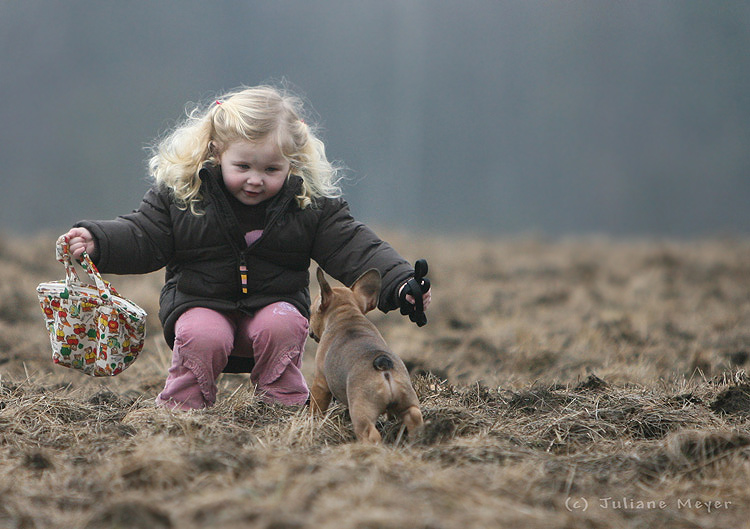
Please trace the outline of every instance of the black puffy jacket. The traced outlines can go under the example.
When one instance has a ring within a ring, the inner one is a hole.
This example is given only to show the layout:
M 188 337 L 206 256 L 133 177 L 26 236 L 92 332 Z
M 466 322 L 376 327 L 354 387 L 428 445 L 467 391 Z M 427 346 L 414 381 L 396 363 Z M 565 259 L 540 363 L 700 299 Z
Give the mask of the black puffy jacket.
M 270 200 L 266 214 L 266 223 L 262 237 L 248 247 L 226 196 L 220 188 L 220 168 L 208 164 L 200 172 L 203 215 L 198 216 L 177 207 L 169 189 L 155 185 L 147 192 L 139 208 L 132 213 L 112 220 L 79 222 L 75 225 L 87 228 L 96 239 L 97 249 L 95 262 L 102 273 L 127 274 L 152 272 L 166 266 L 165 284 L 161 291 L 159 315 L 167 343 L 173 347 L 175 321 L 187 309 L 198 306 L 219 310 L 242 310 L 250 313 L 279 300 L 291 303 L 307 318 L 310 310 L 309 277 L 310 258 L 314 259 L 328 274 L 349 286 L 368 269 L 377 267 L 383 279 L 379 307 L 384 313 L 398 307 L 396 288 L 414 273 L 412 267 L 389 245 L 363 224 L 353 219 L 345 200 L 325 198 L 314 200 L 311 206 L 301 210 L 295 199 L 301 184 L 301 177 L 292 175 L 278 194 Z M 244 266 L 247 270 L 247 293 L 243 292 L 240 270 Z

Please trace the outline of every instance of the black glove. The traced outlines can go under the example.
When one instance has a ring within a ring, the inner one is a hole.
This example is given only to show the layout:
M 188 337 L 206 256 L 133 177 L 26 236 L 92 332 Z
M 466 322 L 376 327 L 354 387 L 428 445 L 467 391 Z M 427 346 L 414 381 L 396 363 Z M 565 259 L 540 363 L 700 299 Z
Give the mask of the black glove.
M 425 277 L 428 271 L 428 265 L 426 259 L 419 259 L 415 264 L 415 276 L 409 279 L 400 291 L 399 297 L 400 311 L 402 315 L 408 315 L 411 321 L 416 323 L 420 327 L 424 326 L 428 321 L 424 313 L 423 296 L 430 288 L 430 283 L 429 279 Z M 411 295 L 414 299 L 414 305 L 405 299 L 407 295 Z

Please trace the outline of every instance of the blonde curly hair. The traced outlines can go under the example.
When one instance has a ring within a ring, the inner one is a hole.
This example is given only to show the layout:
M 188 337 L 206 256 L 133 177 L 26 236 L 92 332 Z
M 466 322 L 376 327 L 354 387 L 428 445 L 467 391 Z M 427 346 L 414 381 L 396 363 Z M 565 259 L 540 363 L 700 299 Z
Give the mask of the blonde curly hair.
M 195 215 L 202 215 L 199 171 L 207 161 L 218 165 L 217 156 L 236 140 L 260 141 L 274 134 L 282 155 L 291 165 L 291 174 L 299 175 L 303 182 L 301 192 L 296 198 L 299 206 L 304 209 L 317 197 L 337 197 L 342 194 L 338 183 L 338 169 L 326 157 L 324 144 L 302 118 L 303 106 L 301 98 L 271 86 L 246 87 L 230 92 L 207 104 L 198 105 L 186 112 L 187 118 L 154 145 L 149 163 L 149 172 L 156 182 L 171 189 L 179 207 L 190 210 Z

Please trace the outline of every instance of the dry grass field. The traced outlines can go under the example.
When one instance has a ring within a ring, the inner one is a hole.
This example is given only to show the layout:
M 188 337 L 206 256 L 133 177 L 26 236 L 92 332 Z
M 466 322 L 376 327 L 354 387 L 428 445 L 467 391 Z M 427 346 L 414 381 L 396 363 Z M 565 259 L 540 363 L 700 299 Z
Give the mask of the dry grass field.
M 435 295 L 427 327 L 418 328 L 396 313 L 371 317 L 410 368 L 427 423 L 423 436 L 396 443 L 400 426 L 383 419 L 384 447 L 367 447 L 356 444 L 346 410 L 336 404 L 324 419 L 310 420 L 306 411 L 262 404 L 245 375 L 223 375 L 217 407 L 202 412 L 172 413 L 153 407 L 153 399 L 162 386 L 170 358 L 155 315 L 162 274 L 110 278 L 119 290 L 149 311 L 149 339 L 141 357 L 127 371 L 111 379 L 93 379 L 54 365 L 34 288 L 40 282 L 64 277 L 54 258 L 53 238 L 0 237 L 0 453 L 0 528 L 361 528 L 708 528 L 747 527 L 750 516 L 750 378 L 744 373 L 750 356 L 750 240 L 708 239 L 685 242 L 593 238 L 556 240 L 534 237 L 494 240 L 424 239 L 415 244 L 396 233 L 388 237 L 409 259 L 428 258 Z M 304 373 L 311 376 L 316 344 L 308 343 Z

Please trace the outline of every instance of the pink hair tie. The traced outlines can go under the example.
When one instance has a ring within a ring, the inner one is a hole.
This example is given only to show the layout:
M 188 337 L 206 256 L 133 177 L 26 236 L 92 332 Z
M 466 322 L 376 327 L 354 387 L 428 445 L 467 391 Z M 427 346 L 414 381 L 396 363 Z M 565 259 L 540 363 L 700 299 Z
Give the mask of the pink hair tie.
M 220 105 L 224 102 L 220 100 L 217 100 L 215 101 L 216 105 Z

